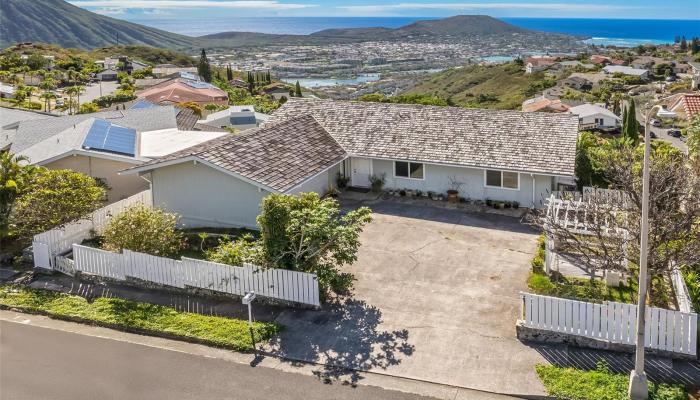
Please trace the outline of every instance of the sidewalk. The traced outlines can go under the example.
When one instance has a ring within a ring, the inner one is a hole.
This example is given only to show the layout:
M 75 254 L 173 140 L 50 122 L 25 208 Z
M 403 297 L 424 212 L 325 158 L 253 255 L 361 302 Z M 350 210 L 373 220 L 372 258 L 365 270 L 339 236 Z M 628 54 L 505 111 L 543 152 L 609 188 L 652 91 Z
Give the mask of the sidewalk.
M 36 289 L 44 289 L 82 296 L 88 298 L 104 297 L 111 298 L 117 298 L 172 307 L 179 311 L 191 312 L 205 315 L 220 316 L 248 320 L 248 307 L 235 299 L 222 297 L 218 298 L 176 293 L 163 290 L 147 290 L 125 285 L 111 283 L 107 284 L 98 284 L 86 283 L 66 275 L 56 274 L 54 275 L 38 275 L 29 286 Z M 253 306 L 253 320 L 263 322 L 273 322 L 286 308 L 256 303 Z

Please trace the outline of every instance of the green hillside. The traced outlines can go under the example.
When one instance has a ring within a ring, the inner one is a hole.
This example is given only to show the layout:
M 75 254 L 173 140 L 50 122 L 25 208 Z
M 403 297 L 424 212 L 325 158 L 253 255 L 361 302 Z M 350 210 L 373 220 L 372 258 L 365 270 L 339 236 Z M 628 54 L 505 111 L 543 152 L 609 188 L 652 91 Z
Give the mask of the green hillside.
M 499 65 L 472 66 L 461 68 L 452 69 L 431 75 L 407 91 L 406 94 L 421 94 L 435 96 L 446 100 L 452 104 L 469 107 L 500 109 L 519 109 L 523 101 L 544 89 L 554 85 L 554 81 L 546 80 L 542 73 L 530 74 L 525 74 L 521 66 L 513 62 Z
M 40 42 L 56 44 L 65 47 L 94 48 L 116 44 L 117 40 L 121 44 L 138 44 L 164 48 L 188 50 L 199 47 L 198 39 L 159 30 L 93 13 L 70 4 L 62 0 L 0 0 L 0 46 L 5 47 L 18 42 Z

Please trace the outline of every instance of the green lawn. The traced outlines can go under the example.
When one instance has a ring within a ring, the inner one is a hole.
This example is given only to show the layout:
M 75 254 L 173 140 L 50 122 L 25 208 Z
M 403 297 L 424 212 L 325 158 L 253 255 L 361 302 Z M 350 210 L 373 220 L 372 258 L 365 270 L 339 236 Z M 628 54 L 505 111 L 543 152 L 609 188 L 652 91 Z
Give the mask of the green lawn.
M 45 290 L 39 290 L 13 286 L 0 286 L 0 305 L 15 307 L 29 311 L 39 312 L 60 318 L 78 318 L 95 322 L 99 324 L 110 324 L 125 328 L 138 329 L 153 332 L 162 332 L 181 337 L 201 340 L 211 344 L 241 351 L 252 350 L 252 343 L 247 321 L 238 319 L 203 315 L 178 311 L 170 307 L 113 298 L 98 298 L 90 302 L 82 297 Z M 254 334 L 257 342 L 268 339 L 281 330 L 281 325 L 271 323 L 254 322 Z
M 612 301 L 624 303 L 634 303 L 636 299 L 636 287 L 633 283 L 616 287 L 608 287 L 602 280 L 596 280 L 592 282 L 587 278 L 577 278 L 561 276 L 555 281 L 541 272 L 531 272 L 528 281 L 528 286 L 530 290 L 536 294 L 573 299 L 584 301 L 595 302 Z
M 605 363 L 599 363 L 597 370 L 587 371 L 570 368 L 562 368 L 554 366 L 538 365 L 536 371 L 546 389 L 547 393 L 557 399 L 568 400 L 628 400 L 627 394 L 629 381 L 628 375 L 612 373 Z M 688 396 L 684 387 L 676 384 L 656 384 L 650 383 L 649 394 L 649 400 L 687 400 Z

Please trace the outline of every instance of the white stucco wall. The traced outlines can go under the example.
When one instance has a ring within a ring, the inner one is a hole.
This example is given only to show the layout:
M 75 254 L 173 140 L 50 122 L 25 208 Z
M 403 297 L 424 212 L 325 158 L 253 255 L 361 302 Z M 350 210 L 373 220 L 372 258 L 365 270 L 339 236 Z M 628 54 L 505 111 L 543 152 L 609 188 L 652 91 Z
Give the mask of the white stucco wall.
M 167 211 L 181 214 L 181 224 L 190 227 L 243 227 L 256 228 L 255 220 L 260 211 L 260 202 L 269 192 L 262 190 L 252 184 L 248 183 L 201 163 L 187 162 L 155 169 L 151 174 L 154 205 L 164 207 Z
M 611 117 L 604 114 L 596 114 L 580 118 L 579 119 L 581 124 L 594 124 L 596 119 L 600 119 L 602 118 L 604 122 L 602 126 L 609 127 L 613 127 L 617 126 L 617 120 Z
M 445 193 L 450 187 L 450 177 L 454 177 L 463 184 L 460 189 L 460 196 L 483 200 L 488 199 L 506 201 L 518 201 L 522 207 L 530 207 L 533 202 L 533 177 L 526 173 L 520 173 L 520 186 L 518 190 L 499 188 L 485 187 L 484 170 L 473 168 L 467 168 L 428 164 L 424 164 L 424 179 L 420 180 L 395 177 L 393 169 L 393 161 L 374 159 L 372 163 L 372 174 L 377 175 L 385 174 L 385 188 L 402 189 L 409 189 Z M 535 185 L 535 207 L 541 207 L 543 200 L 552 189 L 552 176 L 534 175 Z
M 117 172 L 132 167 L 136 164 L 80 155 L 71 155 L 44 165 L 48 169 L 68 169 L 83 173 L 94 178 L 100 178 L 105 180 L 110 189 L 107 193 L 107 199 L 109 203 L 121 200 L 149 188 L 149 183 L 137 175 L 121 175 Z

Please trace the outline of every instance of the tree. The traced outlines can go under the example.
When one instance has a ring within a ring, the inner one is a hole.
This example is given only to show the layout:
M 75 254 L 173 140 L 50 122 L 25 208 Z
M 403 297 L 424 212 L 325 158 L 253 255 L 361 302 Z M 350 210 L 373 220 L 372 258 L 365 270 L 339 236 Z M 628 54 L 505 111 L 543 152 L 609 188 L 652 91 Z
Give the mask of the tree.
M 7 152 L 0 152 L 0 242 L 10 235 L 10 216 L 17 198 L 26 192 L 33 179 L 36 169 L 34 166 L 28 165 L 28 159 L 23 156 L 17 156 Z
M 50 112 L 51 110 L 51 100 L 57 98 L 57 96 L 53 93 L 49 91 L 42 93 L 39 97 L 43 99 L 44 101 L 44 107 L 45 111 Z
M 360 244 L 359 235 L 365 225 L 371 221 L 371 210 L 364 206 L 341 216 L 338 202 L 330 198 L 321 199 L 316 192 L 293 195 L 271 194 L 263 199 L 261 207 L 262 211 L 256 220 L 261 230 L 261 239 L 265 265 L 272 267 L 315 273 L 318 277 L 320 287 L 324 293 L 331 291 L 338 293 L 348 290 L 352 283 L 352 275 L 340 271 L 340 266 L 353 263 L 357 258 L 357 252 Z
M 227 81 L 231 81 L 233 78 L 233 72 L 231 67 L 230 64 L 228 64 L 226 70 Z
M 697 37 L 693 37 L 693 38 L 691 41 L 690 49 L 692 54 L 696 54 L 696 53 L 700 52 L 700 39 Z
M 610 188 L 619 191 L 620 196 L 591 196 L 578 215 L 578 224 L 587 226 L 592 235 L 581 235 L 552 214 L 542 213 L 540 221 L 556 239 L 558 244 L 572 251 L 592 273 L 600 269 L 628 269 L 623 262 L 626 258 L 634 265 L 639 265 L 639 253 L 642 192 L 642 169 L 644 146 L 621 145 L 617 140 L 593 152 L 592 162 L 595 169 L 600 171 Z M 700 202 L 696 200 L 700 189 L 700 170 L 695 161 L 665 142 L 653 141 L 651 145 L 650 179 L 648 261 L 650 298 L 658 304 L 664 301 L 653 297 L 660 294 L 656 284 L 668 277 L 672 263 L 691 265 L 700 262 Z
M 685 36 L 682 36 L 680 43 L 680 49 L 682 52 L 686 52 L 688 49 L 688 44 L 686 40 Z
M 591 159 L 591 151 L 602 144 L 600 137 L 593 133 L 585 131 L 580 133 L 577 142 L 575 165 L 575 174 L 578 180 L 576 180 L 578 189 L 580 190 L 585 186 L 604 186 L 605 183 L 594 168 Z
M 177 230 L 178 215 L 166 212 L 159 208 L 154 208 L 141 204 L 136 204 L 129 207 L 117 216 L 111 219 L 102 233 L 103 238 L 103 249 L 119 252 L 125 249 L 159 256 L 170 257 L 177 255 L 180 250 L 184 248 L 184 238 L 181 232 Z
M 11 222 L 19 237 L 27 238 L 52 228 L 61 227 L 68 223 L 85 218 L 93 211 L 101 207 L 106 191 L 91 177 L 81 173 L 70 170 L 52 170 L 40 168 L 36 173 L 29 187 L 16 201 L 11 217 Z
M 301 87 L 299 81 L 296 81 L 295 88 L 295 97 L 299 97 L 299 98 L 303 97 Z
M 202 49 L 199 63 L 197 67 L 198 74 L 203 80 L 207 82 L 211 82 L 212 78 L 212 73 L 210 64 L 204 49 Z
M 636 145 L 639 141 L 639 124 L 636 118 L 636 114 L 635 103 L 634 99 L 630 99 L 628 107 L 623 122 L 622 132 L 622 136 L 629 139 L 632 143 Z
M 688 154 L 691 159 L 696 162 L 700 165 L 700 113 L 695 113 L 691 119 L 685 131 L 687 138 Z

